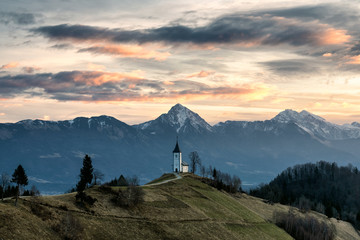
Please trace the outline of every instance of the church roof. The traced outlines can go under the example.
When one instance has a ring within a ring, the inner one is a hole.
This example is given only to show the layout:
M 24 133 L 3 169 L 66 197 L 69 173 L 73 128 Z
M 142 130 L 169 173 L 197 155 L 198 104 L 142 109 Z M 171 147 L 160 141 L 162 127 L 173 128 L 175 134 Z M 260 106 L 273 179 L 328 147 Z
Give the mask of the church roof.
M 181 151 L 179 147 L 178 140 L 176 143 L 175 149 L 174 147 L 173 153 L 180 153 Z
M 183 161 L 182 160 L 182 165 L 185 166 L 189 166 L 189 164 L 187 162 Z

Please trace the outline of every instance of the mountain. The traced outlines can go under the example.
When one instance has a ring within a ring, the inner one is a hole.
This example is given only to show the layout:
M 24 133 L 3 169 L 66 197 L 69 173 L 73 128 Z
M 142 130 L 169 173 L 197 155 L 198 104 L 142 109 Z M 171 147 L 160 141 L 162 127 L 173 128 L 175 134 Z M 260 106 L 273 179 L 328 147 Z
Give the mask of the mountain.
M 160 115 L 157 119 L 140 124 L 135 126 L 136 128 L 150 132 L 152 134 L 162 134 L 166 133 L 173 132 L 180 135 L 193 134 L 204 134 L 208 133 L 212 131 L 212 127 L 203 119 L 197 114 L 185 107 L 180 104 L 176 104 L 165 114 Z
M 280 113 L 275 117 L 271 120 L 279 122 L 286 123 L 293 122 L 313 136 L 323 140 L 333 140 L 354 139 L 360 137 L 360 124 L 356 123 L 349 125 L 339 125 L 328 122 L 324 119 L 320 117 L 308 112 L 304 110 L 300 112 L 293 111 L 288 109 Z
M 225 121 L 211 126 L 197 114 L 180 104 L 176 104 L 166 113 L 151 121 L 132 126 L 109 116 L 101 116 L 88 118 L 82 117 L 64 121 L 25 120 L 15 123 L 0 123 L 0 172 L 7 172 L 10 176 L 18 164 L 22 164 L 30 178 L 30 185 L 35 184 L 44 194 L 52 194 L 62 192 L 72 187 L 76 184 L 84 155 L 89 154 L 92 158 L 94 167 L 103 172 L 107 181 L 122 174 L 130 176 L 136 174 L 143 183 L 163 173 L 170 172 L 172 163 L 172 151 L 178 136 L 183 158 L 186 161 L 190 152 L 197 150 L 204 166 L 212 166 L 223 171 L 240 176 L 245 189 L 270 180 L 283 170 L 292 165 L 323 160 L 336 162 L 340 165 L 352 164 L 360 168 L 360 136 L 358 124 L 338 125 L 331 123 L 320 117 L 305 111 L 300 112 L 285 110 L 270 120 L 262 121 Z

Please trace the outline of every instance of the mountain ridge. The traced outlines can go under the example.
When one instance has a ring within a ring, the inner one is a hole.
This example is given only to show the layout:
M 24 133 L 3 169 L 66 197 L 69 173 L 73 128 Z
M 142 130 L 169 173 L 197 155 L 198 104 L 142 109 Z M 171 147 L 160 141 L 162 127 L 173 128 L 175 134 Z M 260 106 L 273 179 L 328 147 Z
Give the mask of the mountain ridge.
M 360 166 L 360 151 L 357 146 L 360 142 L 357 134 L 360 128 L 356 126 L 339 127 L 307 112 L 282 112 L 283 116 L 279 122 L 276 117 L 263 121 L 225 121 L 212 126 L 196 113 L 178 103 L 166 113 L 153 120 L 137 125 L 129 125 L 113 117 L 104 115 L 88 118 L 82 117 L 61 121 L 27 120 L 11 123 L 0 124 L 0 169 L 9 173 L 19 164 L 23 165 L 33 179 L 43 179 L 45 183 L 38 188 L 46 192 L 64 191 L 72 187 L 76 179 L 84 154 L 88 154 L 92 157 L 95 167 L 105 173 L 107 180 L 118 176 L 120 168 L 122 174 L 130 175 L 137 174 L 142 183 L 163 173 L 171 171 L 172 153 L 177 135 L 185 162 L 190 152 L 197 150 L 205 166 L 213 165 L 222 170 L 241 176 L 245 185 L 251 186 L 268 181 L 285 168 L 292 165 L 323 160 Z M 290 118 L 301 114 L 308 122 L 301 118 Z
M 184 106 L 178 103 L 171 108 L 167 113 L 161 114 L 158 118 L 138 124 L 130 125 L 114 117 L 106 115 L 87 117 L 77 117 L 71 120 L 52 121 L 36 119 L 34 120 L 28 119 L 19 121 L 15 123 L 0 123 L 1 124 L 10 125 L 15 124 L 30 127 L 30 126 L 40 128 L 49 126 L 59 124 L 65 127 L 71 127 L 75 123 L 79 122 L 82 120 L 87 120 L 89 128 L 91 128 L 91 124 L 97 124 L 92 127 L 98 127 L 102 128 L 110 123 L 120 123 L 130 127 L 133 127 L 139 130 L 145 130 L 154 134 L 164 125 L 166 125 L 166 132 L 170 129 L 174 131 L 178 134 L 184 134 L 193 132 L 198 133 L 210 133 L 220 126 L 237 122 L 245 126 L 250 123 L 262 123 L 269 121 L 284 123 L 294 122 L 301 128 L 313 136 L 318 137 L 323 140 L 334 140 L 345 139 L 360 138 L 360 123 L 356 122 L 340 125 L 329 122 L 325 119 L 317 115 L 311 113 L 305 110 L 299 112 L 289 109 L 284 110 L 271 119 L 262 121 L 257 120 L 251 121 L 225 120 L 227 121 L 217 123 L 212 126 L 197 114 Z

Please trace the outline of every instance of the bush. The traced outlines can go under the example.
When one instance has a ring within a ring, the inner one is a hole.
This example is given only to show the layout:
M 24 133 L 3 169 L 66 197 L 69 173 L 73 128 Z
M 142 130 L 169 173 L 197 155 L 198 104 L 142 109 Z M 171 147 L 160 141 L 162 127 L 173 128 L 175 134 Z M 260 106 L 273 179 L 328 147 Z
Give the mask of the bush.
M 53 230 L 59 233 L 63 239 L 72 240 L 78 240 L 83 239 L 82 236 L 83 232 L 83 228 L 79 220 L 74 216 L 70 213 L 67 213 L 61 220 L 57 225 L 53 226 Z
M 282 228 L 293 237 L 297 240 L 301 240 L 305 239 L 310 240 L 331 240 L 335 238 L 335 230 L 333 226 L 329 225 L 324 222 L 319 222 L 316 218 L 306 215 L 306 217 L 296 216 L 291 210 L 287 213 L 283 213 L 275 212 L 275 221 L 278 226 Z
M 118 206 L 125 207 L 133 207 L 144 201 L 144 192 L 142 188 L 137 186 L 129 186 L 124 190 L 119 189 L 119 191 L 117 195 L 113 198 L 113 200 Z
M 78 192 L 76 196 L 76 200 L 78 201 L 81 200 L 79 201 L 84 202 L 90 205 L 93 205 L 97 200 L 97 199 L 92 197 L 88 195 L 84 192 Z
M 35 215 L 39 217 L 44 221 L 52 218 L 52 214 L 49 210 L 42 206 L 37 203 L 31 203 L 30 206 L 31 212 Z

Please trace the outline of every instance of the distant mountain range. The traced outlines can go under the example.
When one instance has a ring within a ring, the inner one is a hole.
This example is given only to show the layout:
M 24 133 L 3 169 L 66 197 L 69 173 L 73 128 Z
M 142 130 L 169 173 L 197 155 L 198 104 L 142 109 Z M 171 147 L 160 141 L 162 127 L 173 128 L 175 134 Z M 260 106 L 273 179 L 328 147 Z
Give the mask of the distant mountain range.
M 191 151 L 198 151 L 204 165 L 211 165 L 221 170 L 236 174 L 242 179 L 245 187 L 254 186 L 262 182 L 267 182 L 287 167 L 306 162 L 327 161 L 335 161 L 341 165 L 350 164 L 360 167 L 360 124 L 356 122 L 351 124 L 339 125 L 331 123 L 320 117 L 305 111 L 298 112 L 291 110 L 285 110 L 270 120 L 262 121 L 227 121 L 211 126 L 197 114 L 180 104 L 176 104 L 165 114 L 160 115 L 157 119 L 133 126 L 127 124 L 109 116 L 103 116 L 87 118 L 81 117 L 65 121 L 24 120 L 16 123 L 0 123 L 0 173 L 4 171 L 11 175 L 18 164 L 22 164 L 27 172 L 32 184 L 36 185 L 45 193 L 55 193 L 65 191 L 76 184 L 83 157 L 87 153 L 93 158 L 93 165 L 104 173 L 107 180 L 122 175 L 138 175 L 143 183 L 171 170 L 172 152 L 177 135 L 185 160 Z

